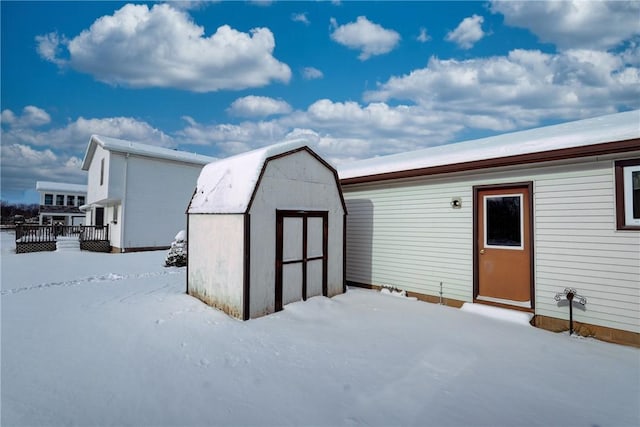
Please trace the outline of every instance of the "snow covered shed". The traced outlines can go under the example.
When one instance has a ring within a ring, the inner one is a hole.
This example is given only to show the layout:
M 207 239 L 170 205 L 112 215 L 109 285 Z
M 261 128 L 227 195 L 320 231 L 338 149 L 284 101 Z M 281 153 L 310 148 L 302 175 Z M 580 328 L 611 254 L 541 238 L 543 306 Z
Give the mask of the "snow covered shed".
M 636 110 L 599 117 L 358 161 L 338 169 L 349 214 L 347 225 L 347 284 L 371 287 L 393 286 L 425 300 L 459 306 L 465 303 L 496 305 L 529 312 L 537 326 L 553 330 L 567 330 L 569 311 L 565 301 L 556 302 L 553 297 L 567 288 L 575 288 L 588 302 L 572 311 L 580 333 L 618 342 L 640 345 L 640 111 Z
M 300 141 L 291 141 L 244 153 L 208 164 L 199 175 L 196 189 L 187 210 L 188 255 L 187 274 L 187 293 L 237 318 L 248 320 L 281 310 L 285 304 L 318 295 L 333 296 L 345 292 L 344 269 L 344 241 L 346 210 L 336 170 Z

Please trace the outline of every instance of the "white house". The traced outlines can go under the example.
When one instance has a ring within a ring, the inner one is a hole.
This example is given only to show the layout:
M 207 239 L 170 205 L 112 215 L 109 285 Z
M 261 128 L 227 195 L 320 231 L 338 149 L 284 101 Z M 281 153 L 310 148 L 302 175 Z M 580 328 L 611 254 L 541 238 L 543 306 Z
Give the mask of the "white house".
M 111 248 L 116 252 L 162 249 L 168 248 L 176 232 L 186 227 L 184 208 L 188 203 L 202 166 L 216 159 L 211 157 L 102 136 L 93 135 L 90 139 L 81 168 L 88 171 L 87 200 L 83 208 L 86 212 L 86 225 L 108 226 Z
M 333 296 L 344 292 L 344 239 L 346 211 L 336 171 L 302 142 L 293 141 L 256 150 L 214 162 L 204 168 L 198 179 L 196 188 L 188 208 L 188 238 L 187 293 L 236 317 L 245 320 L 281 310 L 285 304 L 318 295 Z
M 40 194 L 39 207 L 39 225 L 57 224 L 66 226 L 77 225 L 84 224 L 85 214 L 80 211 L 79 207 L 85 204 L 85 200 L 87 192 L 87 185 L 82 185 L 57 182 L 43 181 L 36 181 L 36 189 Z
M 425 300 L 459 306 L 465 302 L 491 304 L 528 311 L 533 314 L 535 325 L 554 330 L 567 329 L 568 305 L 554 301 L 555 294 L 573 288 L 588 301 L 586 305 L 574 304 L 574 318 L 578 323 L 578 332 L 608 340 L 640 345 L 640 110 L 622 113 L 355 162 L 340 169 L 340 177 L 349 214 L 347 226 L 347 282 L 366 286 L 395 286 Z

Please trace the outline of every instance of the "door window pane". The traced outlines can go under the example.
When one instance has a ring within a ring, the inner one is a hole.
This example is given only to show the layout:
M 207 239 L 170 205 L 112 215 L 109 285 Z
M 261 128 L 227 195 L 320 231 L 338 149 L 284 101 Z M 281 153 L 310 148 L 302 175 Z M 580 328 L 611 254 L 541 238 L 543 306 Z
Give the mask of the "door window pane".
M 521 210 L 522 199 L 522 195 L 507 195 L 503 196 L 489 196 L 485 197 L 485 246 L 494 246 L 522 248 L 522 208 Z
M 307 220 L 307 256 L 310 258 L 323 256 L 323 217 L 309 217 Z
M 300 261 L 303 257 L 302 251 L 303 237 L 303 219 L 298 217 L 285 217 L 283 220 L 283 261 Z

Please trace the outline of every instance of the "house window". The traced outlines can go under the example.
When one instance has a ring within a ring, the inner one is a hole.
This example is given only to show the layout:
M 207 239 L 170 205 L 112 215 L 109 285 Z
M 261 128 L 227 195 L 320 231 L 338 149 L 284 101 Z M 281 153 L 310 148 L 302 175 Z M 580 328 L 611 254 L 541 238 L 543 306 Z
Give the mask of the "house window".
M 101 158 L 100 176 L 100 184 L 102 187 L 104 180 L 104 157 L 102 160 Z
M 45 194 L 44 203 L 46 205 L 53 205 L 53 194 Z
M 67 206 L 74 206 L 75 204 L 75 196 L 71 195 L 67 195 Z
M 615 162 L 616 205 L 616 215 L 617 229 L 622 230 L 640 230 L 640 159 L 623 160 Z
M 85 204 L 85 197 L 83 196 L 78 196 L 77 199 L 78 206 L 81 206 Z
M 56 205 L 59 206 L 63 206 L 64 204 L 64 195 L 56 195 Z

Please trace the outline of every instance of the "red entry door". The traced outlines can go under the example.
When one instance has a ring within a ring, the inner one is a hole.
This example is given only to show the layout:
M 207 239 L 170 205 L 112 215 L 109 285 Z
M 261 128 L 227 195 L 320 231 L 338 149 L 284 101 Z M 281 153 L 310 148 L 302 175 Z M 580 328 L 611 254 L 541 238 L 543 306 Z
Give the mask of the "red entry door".
M 532 246 L 530 185 L 520 187 L 490 188 L 476 190 L 476 222 L 477 278 L 476 299 L 523 307 L 532 308 Z

